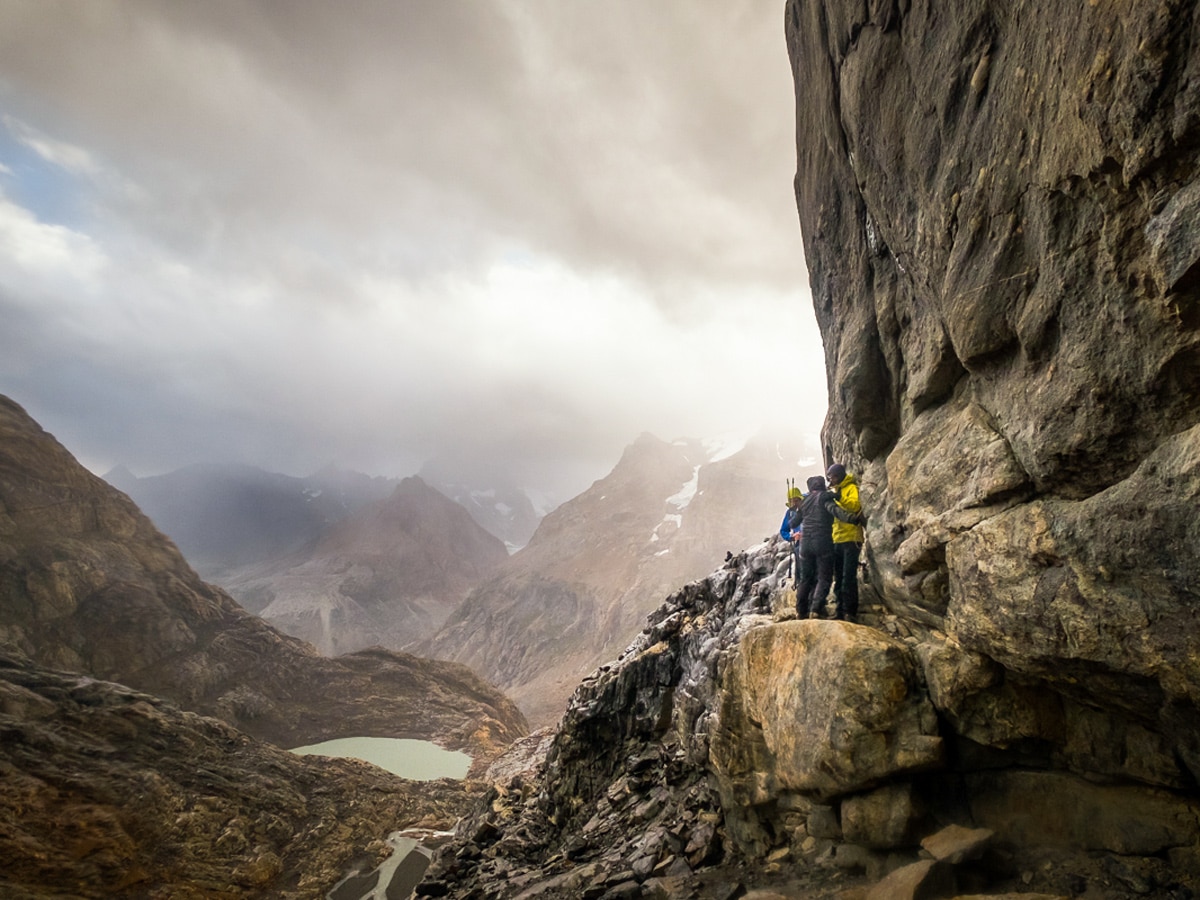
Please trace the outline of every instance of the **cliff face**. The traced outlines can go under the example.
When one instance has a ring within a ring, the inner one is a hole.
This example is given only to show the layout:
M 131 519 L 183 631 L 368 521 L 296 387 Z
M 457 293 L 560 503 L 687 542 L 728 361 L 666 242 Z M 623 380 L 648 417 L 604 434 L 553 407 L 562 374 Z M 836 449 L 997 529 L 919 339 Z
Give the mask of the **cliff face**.
M 1009 713 L 990 724 L 960 708 L 951 718 L 971 738 L 994 748 L 1032 740 L 1064 753 L 1071 743 L 1058 708 L 1085 709 L 1118 749 L 1089 765 L 1110 775 L 1132 763 L 1134 735 L 1149 736 L 1167 769 L 1137 776 L 1155 783 L 1193 783 L 1200 772 L 1200 516 L 1200 182 L 1194 180 L 1200 158 L 1200 16 L 1194 3 L 1053 5 L 1049 4 L 896 0 L 864 4 L 791 0 L 784 16 L 797 96 L 798 167 L 795 188 L 815 304 L 824 337 L 830 392 L 826 452 L 859 474 L 870 519 L 866 547 L 871 574 L 889 609 L 947 636 L 941 658 L 978 673 L 965 705 L 999 704 Z

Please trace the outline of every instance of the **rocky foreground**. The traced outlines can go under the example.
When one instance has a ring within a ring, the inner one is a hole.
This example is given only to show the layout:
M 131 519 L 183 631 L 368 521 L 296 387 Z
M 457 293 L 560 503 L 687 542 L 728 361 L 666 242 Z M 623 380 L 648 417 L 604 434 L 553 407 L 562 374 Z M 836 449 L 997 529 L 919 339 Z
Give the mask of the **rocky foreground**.
M 253 738 L 221 721 L 184 711 L 160 698 L 86 676 L 51 671 L 10 655 L 0 655 L 0 893 L 8 900 L 31 898 L 170 898 L 322 898 L 351 867 L 371 868 L 390 851 L 383 838 L 400 826 L 441 830 L 451 827 L 469 799 L 470 784 L 450 781 L 410 782 L 358 761 L 298 756 Z
M 979 894 L 1114 899 L 1135 895 L 1187 899 L 1200 889 L 1200 796 L 1170 748 L 1134 714 L 1105 713 L 989 665 L 941 632 L 888 614 L 875 596 L 863 624 L 793 619 L 786 544 L 773 540 L 730 560 L 724 568 L 670 596 L 626 653 L 580 686 L 543 759 L 518 772 L 497 763 L 501 778 L 437 859 L 417 895 L 497 900 L 504 898 L 736 897 L 751 889 L 788 897 L 932 898 Z

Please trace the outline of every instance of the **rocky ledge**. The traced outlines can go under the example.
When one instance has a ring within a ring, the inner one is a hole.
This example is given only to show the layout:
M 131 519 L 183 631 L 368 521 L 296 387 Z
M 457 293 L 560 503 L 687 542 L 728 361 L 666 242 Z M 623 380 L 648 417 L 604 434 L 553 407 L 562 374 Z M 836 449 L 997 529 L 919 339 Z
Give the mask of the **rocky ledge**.
M 1009 679 L 938 631 L 890 614 L 868 585 L 864 624 L 793 619 L 787 546 L 772 539 L 670 597 L 627 651 L 580 686 L 542 761 L 517 772 L 497 761 L 502 777 L 437 858 L 417 895 L 468 898 L 736 897 L 750 889 L 797 897 L 833 896 L 852 887 L 873 900 L 1008 892 L 1031 896 L 1118 898 L 1135 894 L 1184 898 L 1200 888 L 1200 800 L 1162 741 L 1134 717 L 1125 720 Z M 1055 725 L 1057 740 L 1020 738 L 1032 717 Z

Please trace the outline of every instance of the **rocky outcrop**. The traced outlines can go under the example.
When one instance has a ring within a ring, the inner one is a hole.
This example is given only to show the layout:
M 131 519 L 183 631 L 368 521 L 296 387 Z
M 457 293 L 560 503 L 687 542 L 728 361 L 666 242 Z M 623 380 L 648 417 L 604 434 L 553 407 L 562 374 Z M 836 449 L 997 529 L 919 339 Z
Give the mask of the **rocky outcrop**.
M 174 547 L 125 496 L 85 470 L 11 400 L 0 400 L 0 643 L 47 667 L 84 673 L 171 699 L 186 709 L 218 717 L 252 735 L 291 747 L 341 736 L 411 737 L 434 740 L 452 749 L 468 749 L 482 764 L 527 729 L 521 713 L 503 694 L 460 665 L 375 649 L 334 659 L 321 657 L 311 645 L 284 635 L 239 607 L 226 593 L 199 580 Z
M 1182 898 L 1200 888 L 1200 800 L 1191 784 L 1132 770 L 1167 766 L 1153 735 L 1104 731 L 1114 719 L 1013 682 L 1001 685 L 983 662 L 970 666 L 942 633 L 923 632 L 888 611 L 868 587 L 867 624 L 794 619 L 787 546 L 773 538 L 671 596 L 651 617 L 647 628 L 617 661 L 598 670 L 578 688 L 541 764 L 518 771 L 498 760 L 492 791 L 439 857 L 418 895 L 470 897 L 737 896 L 748 888 L 791 896 L 827 896 L 852 884 L 876 898 L 1017 894 L 1047 897 L 1085 896 L 1113 900 L 1135 893 Z M 1060 746 L 1017 736 L 1038 714 L 1060 728 Z M 990 706 L 979 695 L 987 683 L 996 690 Z
M 252 738 L 218 720 L 189 713 L 160 698 L 85 676 L 49 671 L 26 660 L 0 653 L 0 892 L 7 898 L 73 897 L 270 898 L 323 898 L 350 867 L 370 867 L 389 852 L 383 837 L 401 826 L 438 830 L 451 827 L 467 802 L 469 787 L 455 781 L 409 782 L 358 761 L 298 756 Z
M 1200 518 L 1200 192 L 1194 180 L 1200 158 L 1200 10 L 1187 3 L 1064 6 L 1032 3 L 788 0 L 784 22 L 797 93 L 797 203 L 830 384 L 824 455 L 857 473 L 868 512 L 864 624 L 778 621 L 785 550 L 768 546 L 672 597 L 620 661 L 580 686 L 533 788 L 500 787 L 433 872 L 481 896 L 661 896 L 697 890 L 705 872 L 737 873 L 744 885 L 800 892 L 795 882 L 841 866 L 871 879 L 870 899 L 986 894 L 1190 897 L 1200 888 L 1200 671 Z
M 327 656 L 376 646 L 400 650 L 434 634 L 468 593 L 509 556 L 502 542 L 479 526 L 464 508 L 415 477 L 404 478 L 388 498 L 366 505 L 325 530 L 311 545 L 296 553 L 225 573 L 219 583 L 246 607 L 282 631 L 311 642 Z
M 990 749 L 1036 742 L 1076 770 L 1137 778 L 1154 785 L 1193 784 L 1200 773 L 1197 661 L 1200 657 L 1200 355 L 1198 155 L 1198 11 L 1193 4 L 1061 7 L 967 2 L 948 10 L 924 1 L 856 5 L 791 0 L 785 22 L 797 87 L 797 201 L 829 375 L 828 453 L 858 471 L 869 511 L 868 562 L 890 611 L 943 634 L 939 667 L 973 674 L 975 687 L 950 716 Z M 1097 743 L 1079 751 L 1080 732 L 1107 736 Z
M 777 529 L 784 510 L 785 478 L 797 476 L 803 454 L 799 442 L 763 434 L 732 446 L 685 440 L 668 443 L 646 433 L 628 447 L 612 473 L 546 516 L 531 541 L 474 591 L 432 639 L 413 648 L 418 652 L 464 663 L 506 690 L 536 727 L 556 722 L 578 682 L 596 667 L 619 654 L 644 625 L 646 615 L 680 585 L 707 574 L 715 560 Z

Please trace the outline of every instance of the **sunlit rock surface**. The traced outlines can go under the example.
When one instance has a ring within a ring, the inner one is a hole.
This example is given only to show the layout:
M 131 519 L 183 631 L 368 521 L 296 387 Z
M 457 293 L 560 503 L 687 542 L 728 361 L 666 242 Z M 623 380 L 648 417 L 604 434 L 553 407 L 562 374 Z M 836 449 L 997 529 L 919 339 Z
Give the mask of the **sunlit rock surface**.
M 939 766 L 943 756 L 934 707 L 922 690 L 919 668 L 911 648 L 873 629 L 853 624 L 804 620 L 771 625 L 748 632 L 732 652 L 725 674 L 719 720 L 709 756 L 728 793 L 722 803 L 729 809 L 768 803 L 784 791 L 799 791 L 819 797 L 851 793 L 869 787 L 889 777 Z

